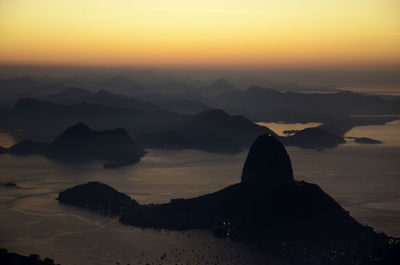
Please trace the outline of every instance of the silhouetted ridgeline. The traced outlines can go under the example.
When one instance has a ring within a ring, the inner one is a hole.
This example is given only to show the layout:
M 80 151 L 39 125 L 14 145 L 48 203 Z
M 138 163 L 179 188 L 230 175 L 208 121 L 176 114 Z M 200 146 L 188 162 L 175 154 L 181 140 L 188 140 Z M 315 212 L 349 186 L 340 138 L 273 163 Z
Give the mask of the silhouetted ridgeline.
M 327 132 L 322 129 L 318 127 L 308 128 L 296 132 L 292 135 L 285 137 L 280 137 L 280 140 L 287 146 L 298 146 L 304 148 L 331 148 L 336 147 L 340 144 L 344 144 L 345 140 L 343 137 L 334 135 L 334 134 Z
M 89 182 L 89 183 L 81 185 L 76 186 L 59 193 L 57 200 L 61 201 L 61 202 L 70 204 L 96 211 L 106 215 L 119 215 L 127 210 L 139 207 L 138 203 L 127 195 L 123 193 L 119 192 L 111 187 L 101 183 L 97 182 Z
M 373 229 L 360 224 L 332 198 L 314 184 L 294 180 L 290 159 L 283 145 L 270 133 L 257 138 L 250 150 L 243 169 L 241 183 L 235 184 L 213 193 L 190 199 L 177 199 L 165 204 L 147 205 L 136 205 L 132 207 L 124 207 L 124 203 L 120 204 L 119 193 L 110 188 L 112 196 L 107 196 L 109 202 L 104 202 L 96 187 L 102 185 L 90 183 L 78 186 L 68 190 L 70 199 L 65 197 L 66 192 L 60 193 L 59 202 L 66 203 L 83 198 L 81 203 L 73 203 L 79 206 L 87 207 L 88 196 L 93 196 L 90 201 L 99 202 L 100 208 L 106 205 L 120 205 L 120 209 L 125 209 L 120 218 L 121 223 L 135 226 L 172 229 L 212 229 L 216 235 L 263 246 L 275 250 L 284 255 L 298 258 L 299 263 L 309 264 L 397 264 L 400 260 L 400 247 L 398 239 L 374 232 Z M 93 205 L 88 208 L 97 208 Z
M 39 154 L 49 158 L 59 160 L 71 162 L 81 162 L 91 160 L 101 160 L 105 161 L 104 168 L 110 168 L 139 162 L 145 153 L 142 147 L 138 145 L 126 131 L 122 128 L 104 131 L 96 131 L 92 130 L 82 122 L 69 128 L 51 143 L 40 143 L 29 141 L 22 141 L 3 151 L 4 152 L 16 155 L 26 155 Z
M 237 91 L 237 88 L 235 87 L 226 80 L 224 79 L 219 79 L 209 85 L 203 88 L 199 89 L 199 92 L 201 95 L 209 97 L 210 96 L 216 96 L 221 94 L 228 93 L 233 91 Z
M 19 100 L 10 110 L 0 110 L 0 128 L 22 132 L 26 135 L 24 139 L 31 139 L 35 141 L 47 141 L 59 134 L 67 127 L 78 122 L 83 122 L 98 130 L 103 130 L 122 126 L 146 148 L 189 149 L 197 149 L 211 152 L 230 153 L 238 152 L 249 147 L 253 139 L 263 133 L 273 133 L 267 128 L 259 126 L 242 116 L 232 116 L 221 110 L 206 110 L 196 114 L 188 114 L 176 113 L 160 109 L 165 108 L 172 110 L 180 109 L 181 112 L 192 113 L 196 108 L 200 110 L 209 108 L 205 105 L 196 101 L 193 107 L 188 108 L 191 103 L 186 100 L 168 102 L 158 110 L 157 106 L 122 96 L 114 95 L 104 90 L 94 93 L 76 88 L 71 88 L 62 92 L 59 101 L 63 98 L 75 97 L 85 103 L 75 103 L 71 105 L 64 105 L 27 98 Z M 324 125 L 317 130 L 305 130 L 287 139 L 281 138 L 285 145 L 293 145 L 308 148 L 323 148 L 334 147 L 345 141 L 334 135 L 342 135 L 353 126 L 371 124 L 381 124 L 397 118 L 393 117 L 343 117 L 339 119 L 326 119 Z M 314 113 L 324 113 L 317 109 Z M 60 97 L 53 94 L 52 99 Z M 284 94 L 275 91 L 270 93 Z M 244 110 L 249 106 L 242 106 Z M 267 119 L 268 115 L 262 118 Z M 40 122 L 41 126 L 36 126 Z
M 113 94 L 106 90 L 101 90 L 94 93 L 87 91 L 86 92 L 80 91 L 76 91 L 76 87 L 73 91 L 68 91 L 72 88 L 69 89 L 56 94 L 49 95 L 47 99 L 52 101 L 52 102 L 72 105 L 73 104 L 82 103 L 95 104 L 104 106 L 109 107 L 114 107 L 132 109 L 144 111 L 162 110 L 162 107 L 156 105 L 151 103 L 141 101 L 137 99 L 120 95 Z
M 359 138 L 355 138 L 355 140 L 353 140 L 357 143 L 370 144 L 378 144 L 382 143 L 381 141 L 365 137 L 361 137 Z
M 194 115 L 172 130 L 158 134 L 145 134 L 138 137 L 138 140 L 143 146 L 153 148 L 162 148 L 177 149 L 190 148 L 203 150 L 213 152 L 234 153 L 239 152 L 244 148 L 250 146 L 251 142 L 260 134 L 268 133 L 275 134 L 266 127 L 259 126 L 242 116 L 231 116 L 221 110 L 209 110 Z
M 363 95 L 347 91 L 326 94 L 316 93 L 311 94 L 303 93 L 288 92 L 282 93 L 273 89 L 256 87 L 251 87 L 244 91 L 236 91 L 228 92 L 208 99 L 204 102 L 213 107 L 218 107 L 232 113 L 243 115 L 253 120 L 262 121 L 268 120 L 296 122 L 303 121 L 307 122 L 312 121 L 323 121 L 332 117 L 338 117 L 354 115 L 400 114 L 400 100 L 395 100 L 389 101 L 375 95 Z
M 48 258 L 41 260 L 39 255 L 35 254 L 31 254 L 30 256 L 25 256 L 14 253 L 10 253 L 7 249 L 0 248 L 0 264 L 3 265 L 54 265 L 54 261 L 52 259 Z
M 143 147 L 181 149 L 192 148 L 215 152 L 238 152 L 244 147 L 248 147 L 254 138 L 263 133 L 272 133 L 268 128 L 257 125 L 242 116 L 231 116 L 220 110 L 209 110 L 193 115 L 178 114 L 166 111 L 151 111 L 147 112 L 130 109 L 113 108 L 87 104 L 79 104 L 68 106 L 30 99 L 22 99 L 16 103 L 12 110 L 2 113 L 5 117 L 1 121 L 1 126 L 11 129 L 21 129 L 34 136 L 39 136 L 42 140 L 45 135 L 47 139 L 55 135 L 71 124 L 78 122 L 87 122 L 94 128 L 106 129 L 122 126 L 128 130 L 138 141 Z M 41 126 L 36 125 L 40 122 Z
M 61 133 L 72 124 L 82 122 L 89 125 L 97 130 L 102 130 L 123 127 L 132 135 L 136 136 L 144 133 L 164 131 L 173 128 L 187 119 L 190 116 L 164 111 L 138 111 L 134 109 L 118 108 L 85 103 L 79 103 L 71 105 L 66 105 L 56 104 L 46 101 L 42 101 L 29 98 L 25 98 L 18 101 L 11 109 L 5 110 L 0 110 L 0 124 L 1 128 L 13 129 L 22 131 L 36 141 L 46 141 L 54 138 Z M 40 123 L 41 126 L 36 126 Z

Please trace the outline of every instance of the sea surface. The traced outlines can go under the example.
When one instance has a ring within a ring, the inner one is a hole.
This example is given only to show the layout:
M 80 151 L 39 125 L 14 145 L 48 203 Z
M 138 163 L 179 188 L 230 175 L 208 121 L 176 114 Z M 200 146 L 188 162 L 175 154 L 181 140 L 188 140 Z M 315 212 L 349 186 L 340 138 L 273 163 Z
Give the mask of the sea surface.
M 295 123 L 275 122 L 256 122 L 256 124 L 262 126 L 267 127 L 280 136 L 287 136 L 284 132 L 284 131 L 289 130 L 301 130 L 312 127 L 317 127 L 321 125 L 322 123 L 313 122 L 305 123 Z
M 240 181 L 242 167 L 248 151 L 233 155 L 212 154 L 194 150 L 176 151 L 148 150 L 147 154 L 139 164 L 111 170 L 102 170 L 102 163 L 97 161 L 85 164 L 67 164 L 55 162 L 39 156 L 24 156 L 0 155 L 0 183 L 15 182 L 20 188 L 0 187 L 0 247 L 23 254 L 37 253 L 44 257 L 50 257 L 60 264 L 129 264 L 176 264 L 213 264 L 218 261 L 222 264 L 288 264 L 288 262 L 255 247 L 225 239 L 214 238 L 210 232 L 201 230 L 181 232 L 136 228 L 119 224 L 117 219 L 99 216 L 76 207 L 60 204 L 55 199 L 60 191 L 73 186 L 91 181 L 101 181 L 129 195 L 141 203 L 167 202 L 173 198 L 187 198 L 215 191 Z M 357 127 L 348 132 L 348 136 L 372 138 L 383 141 L 383 144 L 372 145 L 349 142 L 337 148 L 319 151 L 289 147 L 288 151 L 291 158 L 296 179 L 316 183 L 343 206 L 360 222 L 391 235 L 400 237 L 400 120 L 385 125 Z M 0 146 L 13 145 L 13 139 L 7 134 L 0 134 Z M 285 129 L 297 129 L 296 125 L 285 124 Z M 166 258 L 160 259 L 165 254 Z
M 363 93 L 380 95 L 389 96 L 400 96 L 400 86 L 398 85 L 356 85 L 347 84 L 339 86 L 340 89 L 347 90 L 358 93 Z

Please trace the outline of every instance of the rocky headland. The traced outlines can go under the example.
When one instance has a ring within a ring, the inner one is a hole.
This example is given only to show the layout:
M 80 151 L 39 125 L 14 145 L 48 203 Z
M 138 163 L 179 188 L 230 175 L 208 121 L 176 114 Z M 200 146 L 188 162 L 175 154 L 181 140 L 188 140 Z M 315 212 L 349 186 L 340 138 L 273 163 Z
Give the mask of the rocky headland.
M 136 205 L 121 212 L 120 223 L 141 227 L 182 230 L 189 229 L 212 229 L 217 236 L 226 237 L 265 247 L 294 258 L 301 264 L 397 264 L 400 260 L 400 246 L 399 239 L 387 236 L 359 223 L 331 197 L 315 184 L 294 180 L 290 159 L 284 147 L 277 138 L 269 133 L 258 137 L 251 147 L 243 169 L 241 182 L 213 193 L 190 199 L 173 199 L 170 203 L 145 205 Z M 90 192 L 83 192 L 82 186 L 89 188 L 94 185 L 90 183 L 73 188 L 77 192 L 70 195 L 76 200 L 80 200 L 80 196 L 85 196 Z M 99 193 L 90 193 L 94 196 L 91 200 L 96 201 L 103 196 Z M 110 198 L 110 204 L 119 203 L 118 195 Z M 71 203 L 62 196 L 60 192 L 59 203 Z M 87 199 L 76 205 L 85 207 Z M 120 194 L 114 190 L 115 195 Z
M 78 123 L 65 131 L 60 135 L 51 143 L 42 143 L 26 140 L 18 143 L 7 149 L 3 149 L 3 153 L 7 153 L 15 155 L 28 155 L 39 154 L 51 159 L 70 162 L 83 162 L 91 160 L 100 160 L 105 161 L 104 168 L 112 168 L 139 162 L 146 153 L 142 147 L 136 143 L 130 135 L 124 129 L 120 128 L 102 131 L 95 131 L 91 129 L 86 125 L 82 123 Z

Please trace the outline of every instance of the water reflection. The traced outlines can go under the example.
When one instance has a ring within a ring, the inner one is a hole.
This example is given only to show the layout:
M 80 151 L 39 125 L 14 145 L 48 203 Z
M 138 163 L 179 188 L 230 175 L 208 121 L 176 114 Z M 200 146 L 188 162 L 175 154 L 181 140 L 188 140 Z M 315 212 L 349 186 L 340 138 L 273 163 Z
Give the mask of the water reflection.
M 230 256 L 240 254 L 240 260 L 248 260 L 246 264 L 280 263 L 275 258 L 246 245 L 214 238 L 210 233 L 203 231 L 177 232 L 148 229 L 144 230 L 120 225 L 116 219 L 102 217 L 74 207 L 60 204 L 55 200 L 58 192 L 72 186 L 90 181 L 100 181 L 110 185 L 136 199 L 141 203 L 167 202 L 172 198 L 187 198 L 215 191 L 240 180 L 241 171 L 247 152 L 234 155 L 212 154 L 194 150 L 172 151 L 148 150 L 148 153 L 139 164 L 111 170 L 103 170 L 100 162 L 76 165 L 65 164 L 52 161 L 40 156 L 19 157 L 8 155 L 0 155 L 0 182 L 16 182 L 21 188 L 17 189 L 0 187 L 0 246 L 22 254 L 39 253 L 43 256 L 49 256 L 62 264 L 115 264 L 118 260 L 122 264 L 150 263 L 155 262 L 165 253 L 169 256 L 175 252 L 184 253 L 180 257 L 181 262 L 192 262 L 200 256 L 208 256 L 207 263 L 212 264 L 218 255 Z M 393 235 L 400 236 L 400 167 L 398 160 L 400 149 L 392 140 L 382 145 L 347 144 L 334 149 L 325 150 L 321 152 L 293 147 L 287 148 L 292 160 L 296 179 L 316 183 L 332 196 L 358 220 Z M 394 139 L 400 123 L 396 122 L 380 127 L 379 138 L 387 135 Z M 352 135 L 374 137 L 371 133 L 379 130 L 366 127 L 357 128 L 362 135 Z M 231 264 L 228 258 L 225 264 Z M 194 255 L 192 249 L 197 251 Z
M 1 133 L 0 131 L 0 147 L 7 148 L 11 147 L 12 145 L 16 144 L 16 141 L 13 136 L 7 133 Z
M 396 120 L 388 123 L 384 125 L 380 125 L 362 126 L 353 128 L 345 134 L 345 137 L 366 137 L 378 140 L 384 142 L 380 145 L 391 146 L 400 146 L 400 120 Z M 355 142 L 351 144 L 356 144 Z
M 302 130 L 306 128 L 316 127 L 321 125 L 321 123 L 312 122 L 306 123 L 287 123 L 281 122 L 283 123 L 277 122 L 254 122 L 258 125 L 267 127 L 277 134 L 278 135 L 282 136 L 286 136 L 283 131 L 290 130 Z

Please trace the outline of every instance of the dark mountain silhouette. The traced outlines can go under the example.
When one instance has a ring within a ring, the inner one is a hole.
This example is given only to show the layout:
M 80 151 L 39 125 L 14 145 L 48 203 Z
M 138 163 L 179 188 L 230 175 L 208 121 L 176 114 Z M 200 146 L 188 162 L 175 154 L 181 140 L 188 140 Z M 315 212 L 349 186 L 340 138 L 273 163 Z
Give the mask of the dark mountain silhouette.
M 272 187 L 287 184 L 292 184 L 294 181 L 292 168 L 290 159 L 284 147 L 276 138 L 263 136 L 265 137 L 258 137 L 251 147 L 244 165 L 241 180 L 242 183 L 253 185 L 265 185 Z M 263 175 L 259 173 L 263 171 Z
M 0 79 L 0 89 L 1 93 L 10 92 L 13 90 L 24 90 L 35 86 L 39 84 L 38 83 L 34 78 L 30 77 L 20 77 L 16 78 Z M 21 91 L 18 92 L 21 93 Z
M 350 139 L 354 141 L 355 143 L 366 144 L 380 144 L 383 142 L 375 139 L 374 139 L 366 137 L 346 137 L 346 139 Z
M 230 232 L 232 237 L 247 238 L 282 238 L 296 240 L 332 240 L 347 239 L 351 240 L 361 236 L 366 232 L 365 228 L 356 221 L 329 196 L 322 191 L 317 185 L 304 182 L 294 182 L 290 160 L 283 145 L 272 135 L 268 134 L 259 137 L 252 145 L 243 170 L 242 182 L 228 187 L 219 191 L 192 199 L 174 200 L 169 203 L 141 209 L 137 211 L 130 211 L 121 217 L 121 222 L 132 225 L 181 229 L 202 228 L 210 228 L 217 223 L 230 222 L 232 226 Z
M 59 83 L 49 84 L 44 84 L 38 80 L 30 77 L 19 77 L 21 78 L 0 79 L 0 106 L 5 107 L 9 107 L 11 106 L 20 99 L 26 97 L 42 97 L 50 93 L 56 93 L 66 88 L 64 85 Z
M 57 200 L 70 204 L 90 209 L 95 211 L 99 211 L 103 214 L 118 215 L 124 212 L 130 208 L 134 208 L 138 207 L 138 203 L 127 195 L 123 193 L 119 192 L 111 187 L 101 183 L 97 182 L 89 182 L 89 183 L 81 185 L 76 186 L 59 193 Z
M 23 141 L 9 148 L 7 152 L 16 155 L 26 155 L 39 154 L 49 158 L 59 160 L 71 162 L 81 162 L 91 160 L 101 160 L 106 161 L 104 166 L 108 168 L 116 167 L 128 164 L 138 163 L 145 152 L 131 137 L 124 129 L 120 128 L 112 130 L 100 131 L 91 130 L 87 125 L 80 123 L 69 128 L 51 143 L 38 143 L 30 141 Z
M 7 182 L 3 184 L 4 187 L 13 188 L 19 188 L 17 184 L 13 182 Z
M 8 252 L 8 250 L 3 248 L 0 248 L 0 264 L 5 265 L 17 265 L 15 264 L 22 265 L 53 265 L 55 264 L 53 260 L 49 258 L 45 258 L 41 260 L 39 255 L 35 254 L 30 254 L 30 256 L 26 256 L 11 252 Z
M 154 84 L 148 87 L 148 90 L 154 93 L 159 93 L 168 95 L 169 94 L 183 94 L 189 92 L 194 92 L 197 88 L 193 86 L 183 82 L 175 80 L 171 80 L 166 82 Z
M 6 122 L 4 126 L 8 128 L 22 128 L 42 137 L 46 134 L 48 140 L 54 134 L 59 134 L 69 124 L 81 121 L 89 124 L 93 127 L 101 130 L 112 127 L 124 126 L 144 147 L 163 148 L 167 147 L 176 149 L 191 148 L 216 152 L 238 152 L 243 147 L 249 146 L 254 137 L 270 131 L 269 129 L 255 124 L 241 116 L 231 116 L 220 110 L 207 111 L 194 115 L 185 115 L 164 111 L 145 112 L 127 109 L 113 108 L 87 104 L 78 104 L 67 106 L 29 99 L 21 99 L 12 110 L 3 114 Z M 165 135 L 175 135 L 178 144 L 165 139 Z M 41 121 L 42 126 L 37 126 L 37 121 Z
M 110 77 L 103 80 L 93 86 L 96 89 L 103 90 L 101 89 L 107 90 L 113 93 L 119 94 L 127 96 L 132 96 L 144 93 L 146 89 L 139 83 L 132 80 L 122 75 L 116 75 L 111 77 Z
M 376 233 L 370 228 L 362 225 L 355 220 L 339 204 L 316 185 L 300 181 L 294 181 L 290 159 L 280 141 L 269 133 L 258 137 L 252 146 L 245 164 L 241 183 L 235 184 L 213 193 L 190 199 L 174 199 L 170 203 L 151 205 L 140 205 L 126 210 L 119 219 L 121 223 L 135 226 L 174 229 L 213 229 L 216 235 L 243 241 L 263 246 L 283 249 L 282 253 L 286 255 L 296 255 L 308 264 L 336 264 L 347 264 L 352 261 L 361 264 L 395 264 L 399 259 L 399 244 L 391 246 L 393 240 L 385 235 Z M 97 201 L 102 196 L 95 191 L 85 190 L 85 194 L 93 194 L 92 201 Z M 79 199 L 83 190 L 81 186 L 74 188 L 77 192 L 73 195 L 74 199 Z M 59 202 L 64 203 L 70 202 L 59 197 Z M 380 263 L 370 263 L 371 259 L 380 261 Z M 90 190 L 90 183 L 82 185 Z M 102 205 L 116 201 L 112 199 Z M 77 205 L 84 206 L 83 202 Z M 338 255 L 334 253 L 343 253 Z
M 243 116 L 231 116 L 224 111 L 219 109 L 214 109 L 212 110 L 208 110 L 194 115 L 178 128 L 178 130 L 187 134 L 205 133 L 210 131 L 221 137 L 223 136 L 228 137 L 238 144 L 240 146 L 250 146 L 254 138 L 255 138 L 261 134 L 268 133 L 275 134 L 266 127 L 256 125 Z
M 203 97 L 198 94 L 197 93 L 188 91 L 183 93 L 177 94 L 164 94 L 155 92 L 146 94 L 138 95 L 138 99 L 139 98 L 145 101 L 155 103 L 157 104 L 175 100 L 198 100 L 202 101 Z
M 16 155 L 30 155 L 43 153 L 44 151 L 47 147 L 48 146 L 42 143 L 39 143 L 28 140 L 24 140 L 14 145 L 7 149 L 5 149 L 4 153 L 8 153 Z
M 127 77 L 128 77 L 132 80 L 134 80 L 137 82 L 146 86 L 150 86 L 156 84 L 167 82 L 168 82 L 175 79 L 175 76 L 174 76 L 156 71 L 145 69 L 147 70 L 131 71 L 124 71 L 126 72 L 122 74 Z
M 112 107 L 107 107 L 96 104 L 81 103 L 70 105 L 62 105 L 26 98 L 17 102 L 11 110 L 0 111 L 0 122 L 1 128 L 23 130 L 27 135 L 24 139 L 32 139 L 36 141 L 47 141 L 59 134 L 69 125 L 79 122 L 83 122 L 98 130 L 104 130 L 108 128 L 123 127 L 131 134 L 146 148 L 191 149 L 198 149 L 213 152 L 234 153 L 250 146 L 254 138 L 261 134 L 272 133 L 268 128 L 257 125 L 242 116 L 232 116 L 221 110 L 209 110 L 193 115 L 187 115 L 166 111 L 140 111 L 128 108 Z M 318 137 L 311 131 L 305 131 L 281 140 L 290 145 L 294 145 L 307 148 L 334 147 L 340 143 L 339 138 L 328 133 L 320 132 L 327 137 Z M 106 100 L 114 98 L 105 91 L 96 95 Z M 118 105 L 122 106 L 124 101 L 117 101 Z M 41 126 L 36 126 L 40 120 Z M 127 101 L 129 105 L 133 101 Z
M 88 90 L 82 88 L 76 87 L 69 87 L 64 90 L 58 93 L 51 94 L 47 96 L 47 99 L 54 102 L 65 104 L 75 103 L 91 95 L 93 93 Z
M 325 120 L 325 121 L 319 128 L 327 132 L 334 133 L 332 134 L 343 136 L 354 127 L 358 126 L 377 125 L 383 125 L 391 121 L 399 119 L 399 115 L 382 115 L 362 116 L 355 115 L 357 116 L 343 117 L 335 118 L 333 117 Z
M 93 93 L 85 89 L 78 88 L 74 87 L 70 87 L 58 93 L 52 94 L 45 98 L 55 103 L 66 104 L 70 105 L 80 103 L 87 103 L 100 105 L 108 107 L 115 107 L 132 109 L 141 110 L 160 110 L 163 108 L 154 104 L 142 101 L 135 98 L 114 94 L 108 91 L 103 89 Z
M 10 110 L 0 110 L 0 125 L 2 128 L 17 129 L 21 129 L 26 132 L 29 138 L 38 141 L 47 141 L 62 133 L 64 129 L 74 123 L 83 122 L 89 125 L 96 130 L 104 130 L 109 128 L 122 127 L 126 128 L 130 134 L 135 136 L 151 132 L 158 132 L 170 129 L 187 119 L 186 115 L 179 114 L 165 111 L 153 111 L 147 112 L 124 108 L 114 107 L 107 107 L 96 104 L 80 103 L 69 105 L 61 105 L 29 98 L 19 100 Z M 40 126 L 36 125 L 40 122 Z
M 327 93 L 338 92 L 342 90 L 335 88 L 331 86 L 321 85 L 303 85 L 290 82 L 279 82 L 267 80 L 262 78 L 258 78 L 250 75 L 243 75 L 243 76 L 227 78 L 229 82 L 242 89 L 246 89 L 253 86 L 274 88 L 276 90 L 282 92 L 292 91 L 293 92 L 320 92 Z
M 139 136 L 137 139 L 140 144 L 146 148 L 165 149 L 173 150 L 190 149 L 195 149 L 215 153 L 224 153 L 229 154 L 238 153 L 242 151 L 242 147 L 230 139 L 226 137 L 221 137 L 213 133 L 209 132 L 197 133 L 193 135 L 182 132 L 176 131 L 168 131 L 162 133 L 146 134 Z
M 231 116 L 221 110 L 208 110 L 191 116 L 181 124 L 176 127 L 172 130 L 157 134 L 145 134 L 138 137 L 138 141 L 145 147 L 154 148 L 185 149 L 190 148 L 203 150 L 211 152 L 236 153 L 241 151 L 243 147 L 248 147 L 254 138 L 261 134 L 268 133 L 274 133 L 265 127 L 256 125 L 242 116 Z
M 197 113 L 211 109 L 210 107 L 203 103 L 199 101 L 193 100 L 183 99 L 173 100 L 161 103 L 160 104 L 163 108 L 169 111 L 187 114 L 193 114 Z
M 102 86 L 106 89 L 111 89 L 124 88 L 128 87 L 132 85 L 133 81 L 122 75 L 114 75 L 114 76 L 107 78 L 101 81 L 100 82 Z
M 157 110 L 161 110 L 162 108 L 154 104 L 146 102 L 141 101 L 131 97 L 127 97 L 119 95 L 114 94 L 106 90 L 101 90 L 88 96 L 80 100 L 80 102 L 84 102 L 92 104 L 96 104 L 104 106 L 113 107 L 125 108 L 139 110 L 148 111 Z
M 201 95 L 209 97 L 214 96 L 220 95 L 229 92 L 235 91 L 238 89 L 235 87 L 226 80 L 224 79 L 220 79 L 207 86 L 200 89 L 199 88 L 199 92 Z
M 302 119 L 306 121 L 320 121 L 332 116 L 337 117 L 349 115 L 400 114 L 400 105 L 398 101 L 387 101 L 378 96 L 368 95 L 363 95 L 347 91 L 335 93 L 322 94 L 318 93 L 309 94 L 289 92 L 282 93 L 272 89 L 256 87 L 252 87 L 244 91 L 234 91 L 225 93 L 208 99 L 205 103 L 213 107 L 221 108 L 231 113 L 240 114 L 245 116 L 254 120 L 286 120 L 290 121 Z
M 287 146 L 298 146 L 304 148 L 331 148 L 336 147 L 340 144 L 344 144 L 345 140 L 343 137 L 334 135 L 334 134 L 327 132 L 322 129 L 318 127 L 311 128 L 307 128 L 303 130 L 297 132 L 292 135 L 285 137 L 280 138 L 283 143 Z
M 354 140 L 356 143 L 371 144 L 380 144 L 383 142 L 378 140 L 377 140 L 366 137 L 359 137 L 361 138 L 357 138 Z

